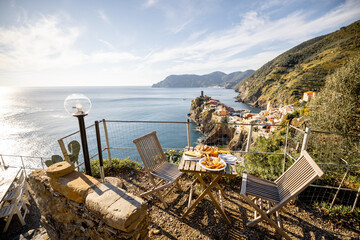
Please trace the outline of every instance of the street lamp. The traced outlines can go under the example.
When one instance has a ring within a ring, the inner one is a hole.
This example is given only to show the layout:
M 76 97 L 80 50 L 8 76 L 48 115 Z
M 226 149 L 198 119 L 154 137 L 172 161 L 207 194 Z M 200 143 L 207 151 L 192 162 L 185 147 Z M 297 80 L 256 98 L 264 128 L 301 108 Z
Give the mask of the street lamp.
M 67 112 L 73 116 L 78 118 L 82 146 L 85 166 L 86 174 L 91 176 L 91 172 L 90 161 L 87 142 L 85 125 L 84 121 L 84 117 L 88 114 L 91 108 L 91 102 L 89 98 L 82 94 L 71 94 L 66 98 L 64 102 L 64 106 Z

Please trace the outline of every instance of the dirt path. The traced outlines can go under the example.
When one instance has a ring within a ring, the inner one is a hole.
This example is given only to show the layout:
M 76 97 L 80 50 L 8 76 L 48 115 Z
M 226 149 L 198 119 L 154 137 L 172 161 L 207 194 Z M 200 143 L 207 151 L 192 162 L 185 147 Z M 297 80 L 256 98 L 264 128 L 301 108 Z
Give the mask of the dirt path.
M 209 197 L 205 197 L 189 216 L 184 219 L 181 218 L 187 206 L 189 193 L 174 189 L 166 198 L 168 204 L 168 208 L 164 209 L 159 200 L 152 196 L 144 198 L 149 202 L 148 211 L 151 218 L 151 223 L 149 227 L 149 239 L 281 239 L 274 229 L 264 222 L 253 228 L 246 227 L 246 222 L 249 220 L 247 214 L 252 215 L 251 209 L 245 202 L 241 200 L 239 195 L 241 179 L 237 179 L 229 183 L 223 181 L 219 184 L 225 187 L 224 191 L 227 197 L 224 203 L 225 210 L 232 223 L 228 225 L 219 214 Z M 345 224 L 337 225 L 328 220 L 322 218 L 320 213 L 315 209 L 309 209 L 305 206 L 297 206 L 289 204 L 281 213 L 285 230 L 293 239 L 359 239 L 360 233 L 359 224 L 359 220 L 355 221 L 353 225 L 349 224 Z M 30 211 L 26 218 L 26 226 L 22 227 L 17 218 L 13 219 L 11 226 L 7 234 L 0 235 L 0 239 L 19 239 L 19 234 L 22 234 L 20 239 L 24 239 L 24 233 L 29 234 L 25 239 L 47 239 L 46 231 L 41 227 L 40 218 L 41 220 L 40 212 L 31 198 L 30 203 Z M 122 173 L 121 187 L 137 196 L 146 189 L 150 189 L 148 178 L 143 171 Z M 183 190 L 194 180 L 188 176 L 184 176 L 179 180 Z M 197 184 L 198 189 L 195 193 L 194 198 L 200 193 L 200 186 Z M 0 229 L 2 230 L 5 224 L 4 221 L 0 221 Z

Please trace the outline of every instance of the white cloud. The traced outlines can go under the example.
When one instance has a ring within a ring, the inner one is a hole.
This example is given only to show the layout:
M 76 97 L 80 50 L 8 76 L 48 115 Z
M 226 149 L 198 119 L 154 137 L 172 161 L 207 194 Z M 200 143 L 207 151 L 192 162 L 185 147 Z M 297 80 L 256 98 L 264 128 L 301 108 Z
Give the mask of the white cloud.
M 174 47 L 150 47 L 151 51 L 144 50 L 140 44 L 134 44 L 135 48 L 123 50 L 116 49 L 111 42 L 100 38 L 94 39 L 108 47 L 103 50 L 81 50 L 79 40 L 83 38 L 85 33 L 81 28 L 75 25 L 65 25 L 60 16 L 43 16 L 35 22 L 26 21 L 22 27 L 0 27 L 0 84 L 4 85 L 13 80 L 19 84 L 30 84 L 40 79 L 42 83 L 55 83 L 67 85 L 100 85 L 149 85 L 163 79 L 168 75 L 191 73 L 203 74 L 218 70 L 227 72 L 251 69 L 255 70 L 289 48 L 331 29 L 338 28 L 360 16 L 360 1 L 349 0 L 345 2 L 326 14 L 310 20 L 310 13 L 302 11 L 293 12 L 286 16 L 276 20 L 271 20 L 268 15 L 261 12 L 251 11 L 244 14 L 238 24 L 224 30 L 212 32 L 208 29 L 195 31 Z M 192 22 L 188 20 L 174 28 L 174 33 L 182 31 Z M 103 20 L 108 19 L 104 13 L 100 11 L 98 16 Z M 149 6 L 157 3 L 157 1 L 148 1 Z M 143 52 L 144 56 L 134 54 L 134 52 Z
M 106 22 L 106 23 L 110 24 L 110 20 L 109 19 L 103 10 L 98 10 L 98 14 L 99 18 Z
M 17 28 L 0 28 L 0 46 L 2 46 L 0 53 L 0 70 L 11 71 L 19 71 L 40 70 L 52 68 L 66 68 L 96 63 L 117 63 L 137 60 L 139 58 L 127 52 L 115 51 L 110 43 L 103 40 L 100 41 L 113 48 L 110 52 L 97 51 L 90 53 L 83 52 L 76 48 L 76 42 L 82 33 L 78 27 L 67 27 L 61 26 L 60 20 L 56 17 L 43 17 L 35 23 L 27 23 L 25 26 Z
M 172 70 L 177 70 L 185 72 L 190 69 L 194 70 L 197 68 L 206 70 L 210 69 L 214 70 L 221 69 L 221 66 L 225 67 L 227 63 L 245 61 L 254 64 L 247 64 L 248 67 L 255 69 L 259 67 L 259 55 L 263 58 L 263 64 L 275 57 L 273 53 L 280 53 L 287 50 L 289 43 L 298 44 L 312 37 L 316 36 L 320 33 L 336 26 L 340 26 L 350 20 L 360 16 L 360 1 L 347 1 L 329 13 L 316 19 L 307 21 L 307 13 L 299 11 L 293 13 L 285 17 L 271 22 L 266 16 L 260 16 L 256 11 L 251 11 L 245 14 L 240 24 L 230 29 L 218 32 L 208 35 L 201 40 L 176 47 L 153 53 L 148 59 L 148 63 L 170 62 L 179 63 L 183 60 L 188 62 L 176 67 Z M 250 49 L 258 48 L 258 52 L 273 45 L 278 46 L 274 51 L 264 54 L 246 55 L 246 52 Z M 245 57 L 238 57 L 238 61 L 232 57 L 242 55 Z M 288 43 L 285 49 L 280 43 Z
M 144 4 L 143 6 L 147 7 L 151 7 L 157 4 L 158 2 L 158 0 L 147 0 Z
M 186 26 L 190 24 L 193 21 L 190 19 L 182 23 L 181 24 L 176 26 L 169 30 L 173 33 L 176 34 L 184 30 Z

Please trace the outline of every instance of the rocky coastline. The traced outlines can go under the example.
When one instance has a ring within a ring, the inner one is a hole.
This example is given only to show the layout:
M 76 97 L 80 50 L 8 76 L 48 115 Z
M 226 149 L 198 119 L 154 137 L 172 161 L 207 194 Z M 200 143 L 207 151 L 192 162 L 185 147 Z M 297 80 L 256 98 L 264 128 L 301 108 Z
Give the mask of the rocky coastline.
M 246 143 L 248 134 L 246 130 L 241 130 L 237 129 L 237 124 L 228 124 L 228 115 L 241 115 L 248 112 L 248 110 L 235 110 L 222 103 L 218 100 L 212 98 L 208 96 L 204 96 L 202 91 L 200 96 L 192 100 L 189 116 L 194 123 L 198 125 L 197 130 L 201 132 L 205 137 L 200 139 L 201 143 L 209 145 L 215 145 L 219 146 L 228 147 L 232 150 L 240 151 L 244 150 Z

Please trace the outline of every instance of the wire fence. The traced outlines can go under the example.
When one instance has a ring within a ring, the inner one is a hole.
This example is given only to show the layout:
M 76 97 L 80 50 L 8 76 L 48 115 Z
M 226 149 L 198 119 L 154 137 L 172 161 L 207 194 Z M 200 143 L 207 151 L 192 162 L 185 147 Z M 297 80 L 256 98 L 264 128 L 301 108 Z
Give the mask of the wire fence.
M 259 176 L 273 180 L 281 175 L 300 155 L 301 151 L 306 149 L 324 171 L 325 175 L 299 196 L 300 200 L 306 203 L 313 202 L 327 202 L 331 204 L 340 204 L 358 206 L 359 189 L 359 145 L 358 136 L 342 135 L 317 131 L 312 131 L 308 128 L 302 129 L 290 125 L 262 124 L 215 123 L 211 122 L 195 124 L 186 122 L 136 121 L 101 120 L 101 142 L 104 159 L 118 158 L 123 159 L 128 157 L 133 160 L 140 162 L 140 158 L 132 140 L 152 131 L 156 131 L 160 142 L 164 150 L 175 149 L 183 149 L 189 145 L 194 146 L 200 143 L 229 148 L 241 161 L 241 166 L 247 170 Z M 90 155 L 93 160 L 97 157 L 97 146 L 94 126 L 88 126 L 87 132 Z M 80 140 L 79 132 L 60 139 L 64 146 L 73 140 Z
M 107 161 L 116 158 L 129 158 L 134 161 L 141 161 L 135 146 L 131 141 L 150 132 L 155 131 L 164 150 L 176 149 L 181 150 L 190 145 L 194 146 L 200 143 L 228 148 L 239 158 L 241 167 L 259 176 L 273 180 L 281 175 L 300 155 L 301 151 L 306 149 L 318 164 L 325 174 L 297 198 L 304 203 L 317 202 L 326 202 L 332 205 L 336 204 L 349 205 L 354 208 L 359 207 L 360 179 L 360 151 L 359 136 L 338 134 L 319 131 L 312 131 L 308 128 L 302 129 L 291 125 L 261 124 L 254 123 L 248 124 L 229 123 L 225 122 L 221 123 L 210 122 L 195 124 L 189 121 L 179 122 L 145 121 L 132 121 L 102 120 L 99 125 L 100 129 L 100 140 L 103 158 Z M 87 141 L 90 159 L 93 160 L 98 158 L 97 140 L 94 124 L 86 127 Z M 75 140 L 81 143 L 80 132 L 75 132 L 58 140 L 61 149 L 65 159 L 68 159 L 70 154 L 69 143 Z M 16 161 L 26 167 L 36 168 L 33 164 L 27 164 L 28 160 L 26 157 L 14 157 Z M 81 150 L 77 165 L 79 170 L 83 170 L 83 157 Z M 44 158 L 38 158 L 38 168 L 44 168 Z

